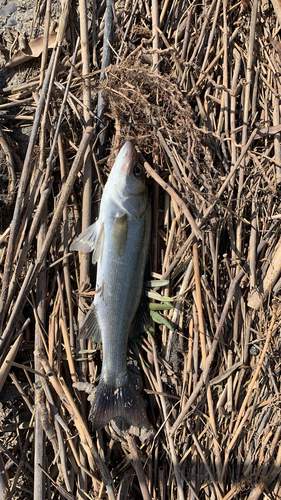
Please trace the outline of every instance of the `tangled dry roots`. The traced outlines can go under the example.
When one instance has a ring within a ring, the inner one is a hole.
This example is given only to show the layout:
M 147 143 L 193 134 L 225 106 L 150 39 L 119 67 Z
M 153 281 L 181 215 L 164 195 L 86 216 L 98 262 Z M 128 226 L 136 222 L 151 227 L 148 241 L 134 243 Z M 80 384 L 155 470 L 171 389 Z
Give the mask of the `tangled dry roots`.
M 105 102 L 105 115 L 110 123 L 115 123 L 116 139 L 115 148 L 119 148 L 122 142 L 129 139 L 135 141 L 145 155 L 161 152 L 159 159 L 160 167 L 164 162 L 161 154 L 165 154 L 167 162 L 177 184 L 178 190 L 186 195 L 190 204 L 202 206 L 202 202 L 207 207 L 221 182 L 218 170 L 213 165 L 210 145 L 206 144 L 206 139 L 195 123 L 194 113 L 189 104 L 176 84 L 166 77 L 151 71 L 142 61 L 129 58 L 117 67 L 111 66 L 102 85 L 102 89 Z M 171 155 L 175 158 L 179 168 L 180 174 L 178 177 L 171 160 Z M 116 155 L 113 153 L 107 161 L 107 165 L 113 165 Z
M 148 154 L 152 152 L 157 130 L 161 131 L 166 140 L 177 145 L 177 150 L 181 157 L 187 159 L 190 163 L 190 158 L 197 163 L 201 151 L 200 136 L 193 120 L 193 111 L 175 84 L 168 79 L 152 71 L 139 61 L 135 61 L 130 67 L 131 58 L 117 67 L 111 67 L 103 86 L 103 90 L 106 102 L 106 113 L 109 118 L 114 120 L 122 135 L 126 134 L 130 124 L 130 138 L 136 140 L 142 150 Z

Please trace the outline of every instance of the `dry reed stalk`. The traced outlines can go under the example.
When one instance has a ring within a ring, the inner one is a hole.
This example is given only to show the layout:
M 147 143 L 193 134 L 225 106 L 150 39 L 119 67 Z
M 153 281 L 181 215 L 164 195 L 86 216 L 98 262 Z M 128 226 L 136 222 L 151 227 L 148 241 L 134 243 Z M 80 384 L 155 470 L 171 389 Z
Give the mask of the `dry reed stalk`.
M 10 145 L 6 135 L 2 129 L 0 129 L 0 143 L 3 150 L 6 156 L 8 174 L 9 178 L 8 193 L 11 198 L 12 199 L 14 195 L 14 191 L 16 182 L 16 179 L 15 164 Z
M 152 18 L 152 5 L 146 0 L 119 4 L 103 0 L 98 11 L 90 4 L 87 16 L 94 24 L 85 29 L 86 45 L 92 48 L 95 70 L 82 75 L 81 50 L 75 62 L 60 52 L 58 80 L 51 85 L 55 103 L 48 107 L 49 116 L 42 124 L 38 158 L 36 141 L 32 150 L 32 171 L 23 194 L 19 229 L 14 240 L 11 275 L 3 316 L 4 338 L 1 353 L 2 369 L 13 366 L 13 382 L 20 392 L 18 398 L 32 410 L 34 404 L 46 441 L 46 473 L 52 461 L 52 481 L 38 466 L 35 490 L 44 484 L 52 496 L 59 493 L 67 498 L 82 495 L 114 497 L 113 482 L 119 499 L 124 494 L 139 499 L 143 496 L 132 470 L 126 438 L 113 434 L 113 424 L 91 436 L 86 398 L 72 384 L 79 363 L 88 361 L 81 374 L 96 384 L 101 366 L 97 349 L 88 341 L 86 349 L 75 350 L 78 296 L 84 308 L 93 296 L 73 293 L 79 286 L 78 260 L 67 251 L 72 237 L 80 232 L 78 207 L 82 199 L 82 178 L 79 172 L 69 200 L 62 208 L 63 227 L 51 224 L 59 195 L 68 181 L 68 162 L 72 164 L 85 124 L 84 113 L 88 113 L 95 123 L 101 123 L 81 99 L 85 76 L 92 90 L 92 106 L 96 105 L 96 90 L 103 94 L 103 124 L 108 132 L 108 151 L 129 138 L 134 141 L 163 184 L 172 187 L 170 195 L 157 181 L 153 202 L 155 217 L 153 266 L 156 278 L 170 277 L 163 294 L 174 298 L 174 311 L 165 311 L 162 315 L 176 327 L 176 334 L 166 325 L 155 325 L 154 342 L 163 357 L 157 356 L 157 369 L 153 347 L 145 337 L 141 345 L 132 344 L 132 350 L 142 364 L 148 415 L 156 430 L 156 439 L 139 447 L 137 440 L 139 475 L 145 474 L 147 483 L 146 494 L 152 497 L 223 498 L 278 496 L 280 488 L 279 405 L 279 318 L 272 332 L 263 362 L 259 365 L 264 348 L 264 325 L 270 325 L 273 315 L 273 300 L 280 289 L 279 270 L 265 298 L 258 296 L 259 310 L 251 310 L 251 293 L 260 293 L 275 263 L 274 251 L 278 248 L 280 209 L 279 197 L 280 143 L 279 102 L 280 38 L 274 10 L 264 2 L 253 3 L 204 0 L 200 2 L 163 2 L 159 23 Z M 19 486 L 24 488 L 22 495 L 32 496 L 34 463 L 42 458 L 39 434 L 33 433 L 29 420 L 11 422 L 4 416 L 6 425 L 21 448 L 0 447 L 9 479 L 8 486 L 20 499 Z M 40 98 L 32 92 L 40 82 L 36 79 L 0 89 L 0 109 L 5 133 L 13 138 L 13 119 L 23 128 L 37 113 L 29 105 Z M 66 401 L 62 405 L 55 390 L 33 366 L 38 363 L 38 349 L 33 362 L 34 330 L 32 320 L 26 329 L 14 361 L 6 363 L 17 316 L 21 326 L 32 313 L 35 319 L 36 339 L 41 341 L 58 384 L 53 386 Z M 106 151 L 94 143 L 91 154 L 97 174 L 93 184 L 94 199 L 98 201 L 116 151 L 105 159 Z M 45 333 L 40 322 L 40 308 L 22 309 L 29 291 L 37 292 L 42 270 L 49 276 L 46 305 L 48 317 Z M 48 210 L 46 219 L 53 229 L 43 247 L 47 262 L 39 270 L 36 266 L 37 283 L 32 281 L 36 252 L 35 240 L 45 206 Z M 6 141 L 10 160 L 14 160 L 14 172 L 9 174 L 6 196 L 8 212 L 13 203 L 11 185 L 20 179 L 21 169 L 14 146 Z M 11 219 L 6 221 L 4 208 L 0 220 L 3 226 L 0 254 L 0 273 L 6 279 L 2 261 L 11 257 L 7 250 Z M 187 221 L 187 208 L 202 238 L 194 248 L 197 260 L 195 277 L 189 276 L 191 249 L 196 237 Z M 74 52 L 75 32 L 70 18 L 68 48 Z M 70 2 L 64 4 L 59 33 L 61 43 L 68 6 Z M 110 52 L 116 56 L 116 66 L 100 64 Z M 77 484 L 82 472 L 89 493 L 78 491 Z M 50 151 L 45 179 L 43 150 Z M 32 391 L 34 375 L 43 388 Z M 108 465 L 105 475 L 99 471 L 103 461 Z M 167 435 L 167 422 L 174 434 L 170 440 Z M 107 29 L 115 35 L 107 44 Z M 114 22 L 107 22 L 113 5 Z M 151 72 L 152 60 L 157 60 L 155 73 Z M 93 456 L 102 463 L 95 469 Z M 155 46 L 154 31 L 161 36 Z M 28 451 L 22 466 L 24 445 Z M 9 386 L 7 380 L 2 390 L 4 395 Z M 180 199 L 184 210 L 177 205 L 176 196 Z M 219 456 L 225 465 L 222 475 Z M 112 489 L 105 490 L 104 479 Z M 31 442 L 38 450 L 36 457 Z
M 201 286 L 200 271 L 198 251 L 198 246 L 196 242 L 193 246 L 193 254 L 194 270 L 196 293 L 196 303 L 198 315 L 199 331 L 202 361 L 204 370 L 206 364 L 207 356 L 206 342 L 202 303 Z M 211 388 L 209 384 L 209 377 L 207 374 L 205 381 L 209 411 L 210 424 L 214 435 L 213 440 L 214 451 L 215 457 L 215 461 L 217 472 L 217 478 L 220 489 L 222 489 L 222 483 L 220 479 L 221 478 L 222 468 L 221 456 L 217 440 L 218 437 L 217 432 L 213 402 Z
M 9 362 L 14 361 L 22 340 L 24 331 L 23 333 L 23 330 L 17 337 L 8 353 L 7 354 L 3 363 L 0 370 L 0 377 L 1 375 L 0 382 L 0 391 L 1 391 L 5 383 L 10 370 L 11 366 Z
M 18 191 L 14 214 L 7 251 L 7 257 L 5 263 L 5 270 L 0 299 L 0 323 L 1 331 L 3 328 L 3 313 L 8 292 L 8 287 L 14 254 L 14 247 L 18 229 L 22 203 L 28 179 L 31 157 L 31 155 L 36 139 L 44 104 L 46 109 L 48 104 L 48 100 L 45 104 L 45 96 L 48 88 L 49 90 L 49 99 L 50 97 L 50 90 L 54 76 L 54 70 L 55 70 L 60 52 L 60 45 L 64 36 L 68 14 L 70 2 L 66 0 L 63 6 L 63 12 L 57 36 L 57 45 L 53 52 L 52 57 L 50 61 L 48 70 L 45 76 L 34 122 L 25 159 L 22 172 L 21 179 Z
M 191 214 L 187 207 L 174 190 L 166 183 L 160 177 L 145 160 L 143 157 L 143 160 L 144 166 L 147 171 L 157 182 L 160 185 L 165 189 L 176 202 L 179 207 L 183 212 L 187 218 L 196 236 L 200 239 L 201 239 L 201 235 L 200 231 Z
M 79 0 L 80 20 L 81 45 L 82 59 L 82 75 L 84 79 L 83 92 L 83 104 L 87 107 L 83 109 L 83 115 L 86 126 L 92 126 L 92 119 L 88 110 L 91 110 L 91 92 L 89 80 L 87 76 L 90 72 L 90 57 L 88 35 L 88 31 L 87 8 L 85 0 Z M 81 220 L 81 230 L 84 231 L 91 223 L 92 178 L 92 162 L 90 153 L 91 149 L 89 145 L 84 155 L 83 178 L 83 190 Z M 79 268 L 80 284 L 88 285 L 90 279 L 90 254 L 79 252 Z M 78 496 L 79 500 L 84 498 L 84 492 L 87 493 L 88 489 L 87 480 L 87 476 L 82 468 L 79 475 L 79 491 Z M 87 361 L 81 361 L 78 368 L 80 375 L 80 379 L 84 380 L 87 372 Z M 79 302 L 78 325 L 81 327 L 84 317 L 81 300 Z M 81 463 L 84 467 L 88 466 L 84 450 L 80 448 L 80 459 Z M 77 338 L 76 343 L 76 348 L 81 350 L 86 348 L 86 342 Z M 74 364 L 70 350 L 67 358 L 72 360 L 72 379 L 75 372 Z M 85 398 L 82 398 L 84 404 L 85 406 Z
M 88 75 L 90 72 L 90 58 L 88 34 L 88 29 L 87 8 L 85 0 L 79 0 L 80 20 L 81 45 L 82 67 L 82 77 L 84 78 L 83 93 L 83 102 L 84 106 L 83 113 L 85 123 L 87 127 L 92 125 L 92 118 L 89 112 L 91 109 L 91 90 Z M 81 226 L 82 232 L 91 225 L 92 180 L 92 162 L 90 153 L 91 149 L 89 145 L 84 155 L 83 180 L 82 217 L 82 222 Z M 80 283 L 86 286 L 90 279 L 90 255 L 81 252 L 79 253 L 80 269 Z M 87 476 L 82 469 L 79 475 L 79 487 L 82 492 L 87 492 Z M 71 374 L 73 381 L 77 380 L 74 363 L 72 357 L 70 347 L 67 343 L 68 347 L 67 357 L 71 367 Z M 81 301 L 79 302 L 78 324 L 81 326 L 84 318 Z M 87 372 L 87 363 L 83 360 L 80 364 L 79 370 L 84 378 Z M 77 349 L 84 349 L 87 342 L 77 339 L 76 343 Z M 85 453 L 80 449 L 80 461 L 86 467 Z M 63 332 L 66 339 L 67 337 L 66 324 L 64 324 Z M 83 498 L 85 494 L 79 492 L 78 499 Z
M 45 493 L 44 475 L 41 467 L 45 467 L 45 453 L 44 432 L 38 404 L 39 397 L 43 397 L 43 389 L 38 387 L 36 392 L 35 407 L 35 417 L 34 452 L 34 493 L 38 498 L 38 500 L 43 500 Z M 47 275 L 45 270 L 37 279 L 37 292 L 36 296 L 38 320 L 40 321 L 40 327 L 37 321 L 36 324 L 34 346 L 34 363 L 35 369 L 41 372 L 42 368 L 40 361 L 36 354 L 39 350 L 43 348 L 43 341 L 41 335 L 41 324 L 44 329 L 46 326 L 46 303 L 47 281 Z M 42 213 L 41 223 L 37 243 L 37 251 L 40 251 L 40 248 L 43 244 L 46 234 L 46 227 L 47 211 L 45 207 Z M 41 377 L 38 375 L 35 376 L 35 385 L 41 386 Z
M 84 108 L 84 118 L 86 126 L 92 127 L 92 120 L 88 110 L 91 110 L 91 98 L 90 83 L 87 76 L 90 72 L 90 61 L 88 35 L 87 16 L 87 10 L 85 0 L 80 0 L 79 4 L 80 18 L 80 22 L 82 61 L 82 75 L 84 79 L 83 92 L 83 103 L 86 108 Z M 90 155 L 90 146 L 85 154 L 83 173 L 83 190 L 82 213 L 82 222 L 81 227 L 83 232 L 91 223 L 91 208 L 92 186 L 92 165 Z M 80 282 L 85 284 L 89 282 L 89 266 L 90 258 L 89 254 L 79 253 L 80 263 Z M 78 320 L 81 325 L 84 316 L 81 310 L 80 311 Z
M 156 0 L 152 0 L 152 27 L 153 25 L 152 32 L 153 39 L 152 46 L 154 50 L 153 51 L 153 67 L 155 71 L 158 71 L 159 53 L 158 54 L 159 44 L 159 12 L 158 1 Z M 160 22 L 161 24 L 161 19 Z
M 134 437 L 128 435 L 127 440 L 132 458 L 133 465 L 137 475 L 142 493 L 143 499 L 146 500 L 151 500 L 151 496 L 148 489 L 147 485 L 147 481 L 145 476 L 144 473 L 140 458 L 139 459 L 138 451 L 137 447 L 135 443 Z
M 191 274 L 193 271 L 193 261 L 191 260 L 185 273 L 184 276 L 181 287 L 179 291 L 179 296 L 181 297 L 183 296 L 189 280 L 190 280 Z M 172 343 L 174 332 L 170 330 L 169 329 L 169 333 L 168 340 L 166 350 L 165 358 L 169 363 L 170 358 Z M 180 310 L 182 305 L 182 301 L 178 300 L 175 305 L 172 318 L 172 324 L 176 325 L 178 322 L 178 318 Z
M 31 160 L 31 155 L 36 139 L 44 104 L 45 94 L 49 85 L 56 53 L 55 50 L 49 63 L 49 67 L 44 80 L 41 95 L 40 102 L 37 108 L 36 116 L 34 121 L 32 134 L 30 137 L 29 146 L 26 155 L 26 159 L 23 167 L 20 184 L 19 185 L 15 207 L 14 215 L 10 231 L 10 236 L 7 251 L 7 255 L 5 265 L 4 277 L 2 281 L 2 285 L 0 301 L 0 325 L 2 330 L 3 324 L 3 312 L 8 292 L 8 285 L 10 278 L 14 253 L 14 246 L 19 226 L 21 208 L 29 173 L 30 162 Z
M 44 79 L 44 75 L 47 62 L 48 44 L 50 27 L 51 17 L 51 0 L 47 0 L 46 7 L 45 15 L 44 28 L 44 32 L 43 47 L 41 63 L 40 85 L 42 85 Z
M 258 310 L 272 289 L 277 280 L 280 275 L 281 269 L 281 243 L 278 242 L 271 260 L 269 267 L 265 276 L 259 285 L 259 289 L 254 291 L 250 296 L 248 300 L 248 306 L 254 309 Z
M 60 221 L 63 209 L 68 199 L 78 172 L 81 166 L 84 154 L 87 148 L 94 131 L 91 127 L 85 129 L 83 138 L 69 174 L 68 178 L 58 204 L 51 224 L 49 228 L 43 245 L 37 258 L 36 265 L 31 264 L 29 268 L 22 286 L 21 293 L 18 297 L 11 316 L 2 336 L 1 348 L 4 349 L 9 339 L 9 336 L 13 330 L 17 316 L 24 306 L 26 297 L 27 297 L 31 289 L 40 270 L 47 252 L 50 246 L 55 231 Z
M 101 80 L 105 77 L 104 69 L 110 65 L 111 59 L 111 52 L 110 45 L 112 44 L 113 30 L 113 12 L 112 7 L 111 0 L 106 0 L 105 23 L 105 27 L 103 37 L 103 49 L 101 65 L 101 69 L 102 71 L 100 75 Z M 100 157 L 103 153 L 105 142 L 105 131 L 101 130 L 104 128 L 104 98 L 100 90 L 98 95 L 97 112 L 98 121 L 97 126 L 97 131 L 99 134 L 99 149 L 98 156 Z
M 8 480 L 8 476 L 6 471 L 5 468 L 4 459 L 3 461 L 2 453 L 0 456 L 0 487 L 1 495 L 3 500 L 8 500 L 10 496 L 10 490 Z
M 164 418 L 165 426 L 167 434 L 167 439 L 169 444 L 170 450 L 172 457 L 172 462 L 176 479 L 177 485 L 177 494 L 179 499 L 182 500 L 184 499 L 184 494 L 181 479 L 180 471 L 178 466 L 178 462 L 176 454 L 175 449 L 174 443 L 170 434 L 170 426 L 168 421 L 168 417 L 166 409 L 165 399 L 164 396 L 160 395 L 160 399 Z M 156 347 L 153 339 L 151 339 L 153 350 L 153 357 L 156 374 L 157 384 L 159 392 L 163 393 L 163 389 L 162 384 L 158 362 L 157 355 Z

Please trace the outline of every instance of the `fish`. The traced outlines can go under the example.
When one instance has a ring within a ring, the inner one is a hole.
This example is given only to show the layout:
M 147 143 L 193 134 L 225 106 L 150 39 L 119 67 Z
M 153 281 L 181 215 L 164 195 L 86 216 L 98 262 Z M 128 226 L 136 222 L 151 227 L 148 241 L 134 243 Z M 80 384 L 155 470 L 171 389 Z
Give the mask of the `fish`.
M 93 252 L 92 261 L 97 264 L 97 291 L 92 304 L 81 326 L 79 337 L 83 339 L 92 338 L 92 342 L 102 342 L 103 350 L 103 358 L 100 380 L 92 404 L 89 417 L 94 430 L 102 429 L 111 419 L 122 418 L 126 423 L 135 427 L 147 429 L 151 427 L 147 417 L 144 402 L 138 393 L 129 375 L 127 365 L 127 348 L 130 332 L 138 311 L 143 292 L 145 269 L 148 261 L 151 233 L 151 206 L 146 181 L 145 169 L 139 162 L 135 146 L 128 140 L 120 150 L 108 178 L 102 195 L 98 220 L 79 235 L 71 244 L 70 251 Z

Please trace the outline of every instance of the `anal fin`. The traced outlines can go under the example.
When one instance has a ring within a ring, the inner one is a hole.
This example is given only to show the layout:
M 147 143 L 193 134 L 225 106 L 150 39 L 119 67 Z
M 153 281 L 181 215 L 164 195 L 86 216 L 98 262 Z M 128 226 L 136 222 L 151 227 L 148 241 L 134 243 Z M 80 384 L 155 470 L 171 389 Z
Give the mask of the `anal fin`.
M 134 319 L 131 325 L 130 330 L 129 338 L 133 338 L 138 336 L 142 334 L 149 329 L 150 325 L 149 321 L 150 315 L 149 305 L 145 291 L 145 288 L 143 287 L 141 299 Z
M 101 332 L 98 318 L 97 309 L 93 303 L 91 307 L 91 308 L 88 312 L 85 318 L 79 331 L 79 333 L 78 337 L 81 339 L 89 339 L 91 338 L 94 343 L 100 343 L 102 340 Z

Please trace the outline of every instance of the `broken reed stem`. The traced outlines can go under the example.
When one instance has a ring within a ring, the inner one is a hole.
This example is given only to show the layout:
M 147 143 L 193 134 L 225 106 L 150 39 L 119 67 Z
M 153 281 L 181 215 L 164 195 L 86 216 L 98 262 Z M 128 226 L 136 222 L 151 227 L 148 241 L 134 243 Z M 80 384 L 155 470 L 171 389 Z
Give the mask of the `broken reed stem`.
M 83 89 L 83 103 L 85 106 L 83 109 L 84 118 L 86 126 L 92 126 L 92 119 L 88 110 L 91 110 L 91 89 L 89 80 L 87 76 L 90 72 L 90 56 L 89 52 L 87 15 L 86 0 L 79 0 L 80 22 L 82 61 L 82 75 L 84 80 Z M 83 232 L 91 223 L 91 209 L 92 187 L 92 165 L 89 147 L 85 153 L 83 173 L 83 189 L 82 210 L 81 214 L 82 222 L 81 226 Z M 80 264 L 80 282 L 85 284 L 89 282 L 89 272 L 90 254 L 80 252 L 79 256 Z M 80 327 L 84 316 L 81 309 L 81 304 L 80 303 L 78 322 L 79 320 Z
M 158 50 L 159 48 L 159 34 L 157 28 L 159 28 L 159 11 L 158 0 L 152 0 L 152 31 L 153 41 L 152 46 L 154 50 L 153 55 L 152 53 L 153 67 L 154 71 L 158 72 L 159 54 Z
M 186 58 L 189 39 L 190 34 L 191 22 L 193 14 L 194 7 L 192 5 L 189 10 L 187 19 L 186 24 L 185 30 L 184 41 L 182 49 L 181 58 L 181 62 L 184 62 Z M 161 20 L 160 18 L 160 22 L 161 24 Z
M 11 368 L 11 366 L 10 362 L 13 362 L 16 356 L 22 341 L 23 337 L 23 332 L 21 332 L 16 339 L 13 344 L 5 359 L 5 360 L 0 369 L 0 392 L 1 392 L 5 383 Z
M 180 470 L 178 464 L 177 456 L 176 455 L 174 442 L 171 436 L 170 429 L 170 425 L 168 421 L 168 417 L 166 407 L 165 397 L 160 394 L 159 396 L 161 403 L 164 419 L 167 436 L 167 439 L 169 444 L 171 456 L 177 484 L 177 491 L 179 500 L 184 500 L 184 493 L 182 485 L 181 478 Z M 156 346 L 153 338 L 151 337 L 151 341 L 153 349 L 153 358 L 155 369 L 158 388 L 158 393 L 163 393 L 163 388 L 160 373 L 158 361 L 157 352 Z
M 197 224 L 198 228 L 203 227 L 208 218 L 215 206 L 218 202 L 220 198 L 240 164 L 242 160 L 245 156 L 257 134 L 258 130 L 259 129 L 255 128 L 252 133 L 246 145 L 242 150 L 240 155 L 237 161 L 226 178 L 218 192 L 213 202 L 206 211 L 201 219 Z M 181 257 L 192 242 L 196 236 L 193 231 L 189 237 L 177 253 L 174 259 L 165 273 L 161 277 L 161 279 L 167 279 L 170 275 L 172 271 L 177 264 Z M 150 166 L 142 156 L 143 160 L 144 166 L 153 178 L 158 178 L 154 171 L 153 171 Z M 160 177 L 160 182 L 166 184 Z
M 34 455 L 34 496 L 40 500 L 44 500 L 45 496 L 45 477 L 39 463 L 43 468 L 45 465 L 45 447 L 44 432 L 39 407 L 37 403 L 39 397 L 43 397 L 43 389 L 38 387 L 41 383 L 41 377 L 36 374 L 35 377 L 35 410 Z M 46 330 L 46 307 L 47 285 L 47 274 L 45 270 L 38 276 L 37 283 L 36 301 L 37 307 L 37 315 L 40 325 L 36 320 L 34 346 L 34 366 L 38 373 L 42 371 L 41 363 L 36 354 L 39 350 L 43 349 L 43 341 L 41 335 L 41 325 Z M 42 212 L 41 223 L 38 235 L 37 244 L 37 252 L 39 252 L 42 245 L 43 245 L 47 229 L 47 210 L 46 205 Z M 44 143 L 41 150 L 45 151 Z M 46 260 L 42 263 L 46 265 Z
M 91 88 L 89 79 L 87 76 L 90 72 L 90 57 L 88 35 L 88 24 L 86 0 L 79 0 L 80 22 L 81 44 L 82 68 L 82 74 L 84 82 L 83 87 L 83 115 L 86 126 L 92 126 L 92 118 L 88 110 L 91 110 Z M 91 149 L 89 145 L 85 152 L 83 172 L 83 192 L 82 199 L 81 224 L 82 232 L 91 225 L 92 180 L 92 159 L 90 153 Z M 85 287 L 90 281 L 90 253 L 79 252 L 79 269 L 80 287 L 83 283 Z M 87 493 L 88 489 L 87 482 L 87 476 L 82 469 L 79 474 L 79 487 L 78 500 L 85 498 L 83 492 Z M 84 317 L 83 307 L 81 299 L 79 299 L 78 318 L 78 326 L 81 327 Z M 70 348 L 68 344 L 68 360 L 71 364 L 71 374 L 73 379 L 77 378 Z M 87 371 L 87 360 L 79 362 L 78 372 L 80 372 L 81 376 L 86 377 Z M 86 344 L 85 340 L 81 340 L 77 338 L 76 343 L 77 349 L 81 350 L 85 349 Z M 82 464 L 86 466 L 86 458 L 82 449 L 80 451 L 80 460 Z M 83 394 L 83 407 L 87 401 Z M 63 330 L 67 335 L 65 324 L 63 324 Z
M 205 368 L 207 358 L 206 339 L 202 303 L 200 270 L 198 250 L 198 244 L 194 242 L 193 249 L 193 253 L 194 271 L 196 292 L 196 296 L 197 302 L 196 302 L 198 314 L 199 330 L 200 341 L 202 357 L 203 369 Z M 213 440 L 215 459 L 216 466 L 217 470 L 218 482 L 222 489 L 222 483 L 220 479 L 222 468 L 220 452 L 217 440 L 217 433 L 211 388 L 209 384 L 209 375 L 207 375 L 205 379 L 205 383 L 206 387 L 210 421 L 211 426 L 214 436 Z
M 18 231 L 20 223 L 20 217 L 23 199 L 25 194 L 25 191 L 29 176 L 30 165 L 32 154 L 36 139 L 45 102 L 45 97 L 49 84 L 54 65 L 58 51 L 57 47 L 53 52 L 50 60 L 48 70 L 45 77 L 41 93 L 39 102 L 37 107 L 32 130 L 26 154 L 18 189 L 13 218 L 10 231 L 10 235 L 7 250 L 7 254 L 4 269 L 4 275 L 2 281 L 2 286 L 0 300 L 0 330 L 2 330 L 4 318 L 3 317 L 3 313 L 7 297 L 15 250 L 15 241 L 18 235 Z
M 7 160 L 7 165 L 9 181 L 8 190 L 9 195 L 11 199 L 13 199 L 16 182 L 17 179 L 15 169 L 15 164 L 13 156 L 11 147 L 8 139 L 7 136 L 4 131 L 0 128 L 0 143 L 3 150 L 6 156 Z
M 206 360 L 206 363 L 200 378 L 194 390 L 186 404 L 174 423 L 172 427 L 170 432 L 172 437 L 176 431 L 179 426 L 184 419 L 187 413 L 192 405 L 196 400 L 198 396 L 200 391 L 205 384 L 205 381 L 208 376 L 210 368 L 214 358 L 217 348 L 219 339 L 225 320 L 228 310 L 229 309 L 236 286 L 242 278 L 244 274 L 244 269 L 241 269 L 237 276 L 233 280 L 229 288 L 226 301 L 223 309 L 219 323 L 217 327 L 216 331 L 209 354 Z
M 277 303 L 273 301 L 273 312 L 271 322 L 267 334 L 263 350 L 260 357 L 254 374 L 248 387 L 246 395 L 240 409 L 233 432 L 234 436 L 228 446 L 225 455 L 225 460 L 222 475 L 223 477 L 227 469 L 226 468 L 228 465 L 228 458 L 232 448 L 237 438 L 237 428 L 238 430 L 243 415 L 247 405 L 247 403 L 252 392 L 256 381 L 258 377 L 265 357 L 267 353 L 269 344 L 273 329 L 274 328 L 277 316 Z
M 49 36 L 50 27 L 51 15 L 51 6 L 52 0 L 47 0 L 46 7 L 45 17 L 44 28 L 44 33 L 43 46 L 41 62 L 40 79 L 40 86 L 42 85 L 44 78 L 46 65 L 47 63 L 48 46 Z M 43 477 L 43 473 L 41 469 L 42 478 Z
M 140 487 L 142 494 L 143 500 L 151 500 L 151 496 L 149 492 L 146 479 L 141 461 L 139 457 L 138 450 L 135 441 L 134 437 L 127 434 L 127 440 L 132 458 L 133 465 L 137 475 Z
M 172 324 L 175 324 L 177 322 L 178 318 L 179 311 L 182 309 L 182 303 L 183 301 L 181 300 L 184 294 L 187 284 L 191 277 L 193 270 L 193 260 L 191 260 L 184 275 L 180 290 L 179 289 L 179 294 L 180 300 L 177 301 L 174 307 L 172 319 Z M 168 363 L 170 361 L 170 357 L 173 339 L 175 332 L 171 330 L 169 330 L 168 342 L 167 343 L 165 358 Z
M 250 281 L 250 291 L 256 287 L 256 258 L 257 236 L 257 200 L 253 196 L 252 203 L 252 213 L 251 230 L 249 248 L 249 261 Z
M 94 128 L 87 127 L 84 132 L 81 142 L 66 182 L 61 194 L 59 201 L 42 247 L 35 263 L 30 265 L 19 294 L 15 303 L 7 325 L 0 341 L 0 351 L 1 353 L 9 341 L 19 314 L 22 310 L 42 265 L 51 243 L 55 232 L 60 222 L 63 210 L 67 202 L 73 187 L 77 175 L 80 169 L 85 153 L 94 133 Z
M 111 0 L 106 0 L 105 25 L 104 29 L 103 44 L 103 50 L 101 66 L 101 70 L 103 70 L 111 64 L 111 47 L 113 35 L 113 13 L 112 9 Z M 97 133 L 99 137 L 97 146 L 98 152 L 98 160 L 103 156 L 105 143 L 105 131 L 101 131 L 104 126 L 104 110 L 105 104 L 103 94 L 101 89 L 98 94 L 97 113 L 98 122 L 97 123 Z M 102 71 L 99 78 L 103 81 L 105 73 L 106 72 Z
M 175 201 L 179 207 L 185 215 L 189 223 L 197 238 L 202 239 L 201 233 L 190 212 L 187 207 L 171 186 L 170 186 L 164 181 L 162 179 L 152 168 L 141 154 L 143 164 L 145 168 L 149 174 L 158 184 L 162 186 Z

